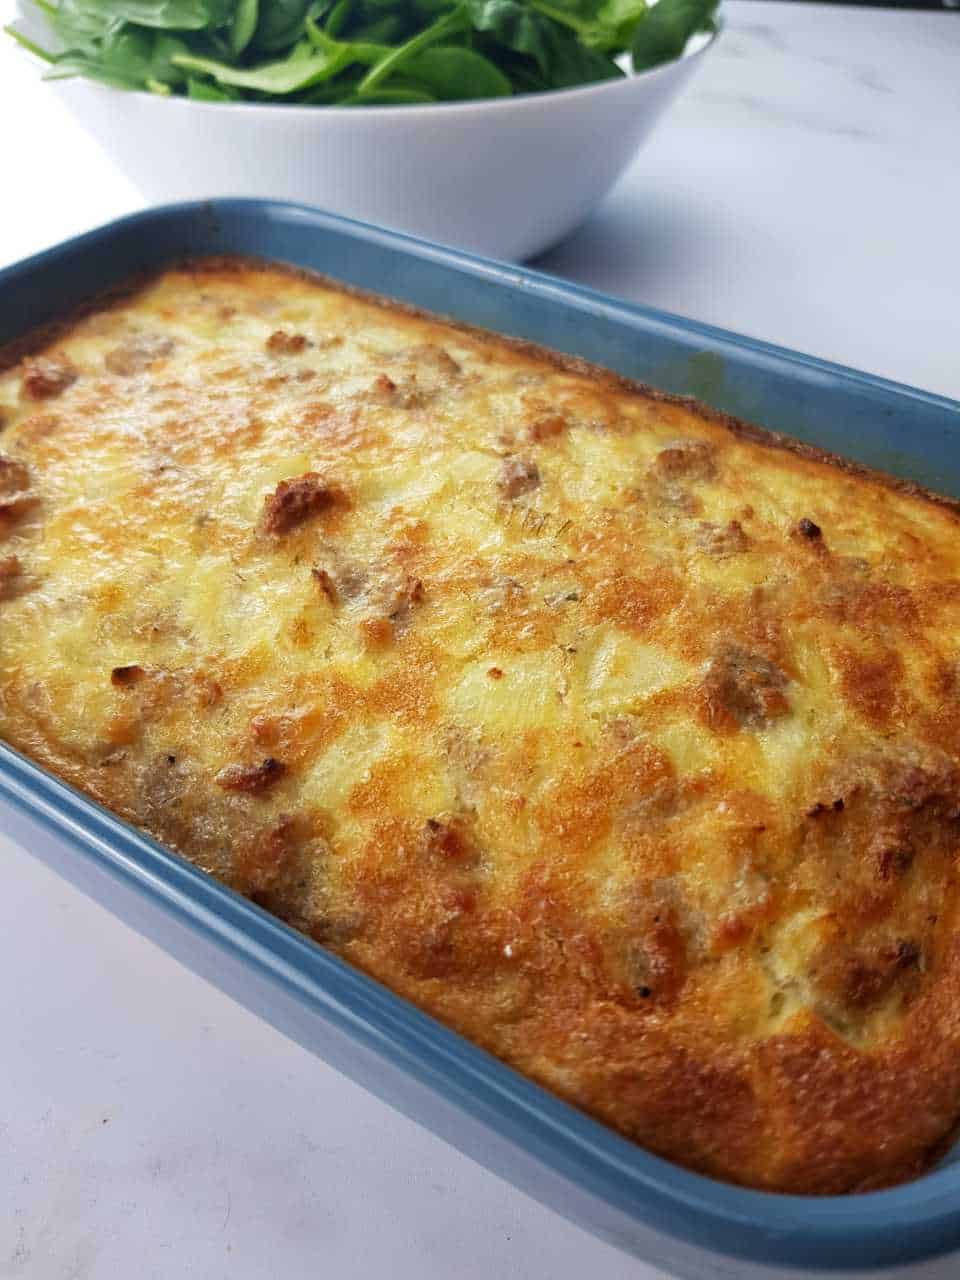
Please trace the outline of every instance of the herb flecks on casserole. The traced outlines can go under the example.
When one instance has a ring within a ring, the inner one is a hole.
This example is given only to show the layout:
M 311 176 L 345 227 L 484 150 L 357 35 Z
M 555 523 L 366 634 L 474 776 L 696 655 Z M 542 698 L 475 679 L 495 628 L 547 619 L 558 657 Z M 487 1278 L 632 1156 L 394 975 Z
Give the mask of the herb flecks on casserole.
M 960 1118 L 960 978 L 955 869 L 960 834 L 960 536 L 952 506 L 544 353 L 346 294 L 312 279 L 232 261 L 178 268 L 79 320 L 0 374 L 0 732 L 11 743 L 229 884 L 555 1091 L 655 1151 L 716 1176 L 766 1188 L 819 1193 L 878 1187 L 922 1170 Z

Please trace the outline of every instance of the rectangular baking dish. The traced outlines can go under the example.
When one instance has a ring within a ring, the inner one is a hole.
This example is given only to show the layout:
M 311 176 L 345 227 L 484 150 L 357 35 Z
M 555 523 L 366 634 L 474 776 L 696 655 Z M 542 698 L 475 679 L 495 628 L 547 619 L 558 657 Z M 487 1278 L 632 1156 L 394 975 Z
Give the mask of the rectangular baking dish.
M 824 1270 L 862 1277 L 893 1274 L 908 1264 L 910 1280 L 938 1280 L 957 1275 L 960 1227 L 960 1152 L 910 1185 L 863 1196 L 821 1199 L 767 1195 L 714 1182 L 654 1157 L 553 1096 L 208 877 L 0 743 L 0 820 L 15 839 L 215 984 L 337 1068 L 537 1199 L 625 1250 L 690 1280 L 787 1276 Z M 699 324 L 614 300 L 524 269 L 489 262 L 303 207 L 253 200 L 224 200 L 164 207 L 125 218 L 0 272 L 0 344 L 17 337 L 132 276 L 188 255 L 238 253 L 287 262 L 435 312 L 582 357 L 670 392 L 693 395 L 714 407 L 960 497 L 960 404 Z

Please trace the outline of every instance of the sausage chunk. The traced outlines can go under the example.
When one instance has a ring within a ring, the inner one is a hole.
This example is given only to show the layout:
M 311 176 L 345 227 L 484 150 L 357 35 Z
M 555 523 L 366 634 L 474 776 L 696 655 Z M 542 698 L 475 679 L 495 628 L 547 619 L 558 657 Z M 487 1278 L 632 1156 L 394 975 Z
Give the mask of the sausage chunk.
M 266 348 L 273 355 L 292 355 L 301 353 L 311 344 L 305 335 L 298 333 L 293 333 L 283 330 L 277 330 L 267 339 Z
M 135 664 L 112 668 L 111 674 L 111 684 L 119 688 L 126 688 L 138 682 L 145 674 L 143 668 Z
M 527 424 L 525 431 L 526 437 L 530 442 L 539 443 L 555 438 L 563 434 L 570 427 L 570 422 L 563 414 L 559 413 L 546 411 L 535 417 Z
M 721 647 L 708 661 L 700 687 L 701 715 L 708 726 L 716 732 L 730 732 L 743 728 L 756 730 L 788 712 L 789 705 L 783 691 L 789 682 L 784 672 L 762 654 L 750 652 L 731 643 Z
M 822 539 L 822 530 L 818 525 L 807 517 L 803 517 L 798 522 L 796 526 L 796 532 L 798 536 L 810 541 L 816 541 Z
M 26 465 L 18 460 L 10 458 L 4 455 L 0 455 L 0 497 L 5 497 L 26 491 L 30 485 L 30 474 Z
M 732 519 L 725 527 L 704 521 L 699 524 L 696 534 L 696 541 L 699 548 L 709 555 L 721 559 L 746 551 L 750 544 L 750 539 L 738 521 Z
M 513 499 L 540 486 L 541 479 L 538 467 L 532 460 L 511 457 L 503 460 L 498 477 L 498 486 L 503 496 L 508 499 Z
M 339 492 L 318 473 L 311 472 L 280 482 L 274 492 L 265 499 L 262 520 L 262 526 L 265 532 L 272 535 L 283 535 L 312 517 L 330 508 L 337 500 Z
M 367 593 L 369 609 L 360 626 L 361 634 L 369 645 L 382 645 L 388 643 L 409 626 L 415 606 L 421 604 L 424 598 L 423 581 L 407 573 L 399 574 L 389 573 L 382 577 L 375 577 Z
M 272 757 L 267 757 L 259 765 L 244 765 L 236 764 L 225 767 L 217 773 L 215 780 L 219 786 L 226 790 L 251 794 L 261 794 L 275 784 L 285 774 L 285 768 L 281 762 Z
M 17 556 L 11 555 L 0 559 L 0 599 L 6 599 L 16 594 L 22 577 L 22 566 Z
M 18 460 L 0 454 L 0 535 L 8 530 L 11 524 L 18 519 L 38 501 L 37 495 L 30 491 L 31 476 L 28 467 Z
M 616 933 L 610 938 L 614 971 L 632 992 L 632 998 L 661 1004 L 673 1001 L 684 986 L 697 945 L 699 923 L 672 879 L 667 877 L 637 885 L 628 905 L 625 935 Z
M 717 475 L 716 450 L 709 442 L 692 439 L 683 439 L 674 442 L 659 452 L 648 469 L 645 482 L 646 496 L 653 506 L 664 509 L 665 513 L 675 512 L 681 515 L 693 515 L 701 509 L 700 499 L 691 491 L 691 487 L 713 480 Z
M 143 371 L 156 361 L 171 355 L 176 343 L 170 337 L 158 334 L 143 333 L 131 335 L 104 356 L 104 366 L 110 372 L 123 377 L 133 376 Z
M 257 833 L 248 847 L 242 850 L 237 860 L 237 869 L 243 890 L 255 898 L 272 890 L 298 852 L 297 821 L 289 815 L 283 814 L 266 828 Z
M 855 950 L 850 950 L 839 941 L 826 944 L 813 958 L 812 975 L 815 987 L 827 1006 L 840 1016 L 867 1013 L 893 994 L 896 988 L 906 990 L 923 964 L 922 950 L 914 941 L 901 939 L 885 944 L 863 944 Z
M 667 481 L 676 481 L 680 479 L 698 481 L 709 481 L 715 478 L 717 471 L 714 446 L 706 441 L 691 439 L 681 439 L 670 444 L 657 455 L 651 468 L 659 479 Z
M 76 381 L 79 375 L 78 370 L 66 356 L 57 356 L 47 357 L 39 356 L 23 360 L 22 370 L 22 394 L 27 398 L 34 400 L 44 400 L 58 396 Z
M 474 865 L 478 859 L 478 853 L 462 826 L 456 821 L 443 818 L 428 818 L 420 832 L 418 843 L 419 852 L 424 856 L 444 864 Z
M 430 393 L 419 385 L 416 372 L 411 370 L 398 382 L 385 373 L 379 373 L 371 385 L 369 394 L 376 400 L 391 406 L 403 409 L 414 409 L 423 407 L 430 397 Z
M 336 583 L 333 577 L 326 569 L 315 567 L 311 571 L 311 575 L 321 591 L 333 605 L 337 604 L 339 598 Z
M 427 343 L 416 349 L 413 353 L 417 363 L 433 369 L 436 374 L 448 379 L 457 379 L 462 373 L 462 368 L 458 361 L 452 357 L 445 348 L 433 344 Z

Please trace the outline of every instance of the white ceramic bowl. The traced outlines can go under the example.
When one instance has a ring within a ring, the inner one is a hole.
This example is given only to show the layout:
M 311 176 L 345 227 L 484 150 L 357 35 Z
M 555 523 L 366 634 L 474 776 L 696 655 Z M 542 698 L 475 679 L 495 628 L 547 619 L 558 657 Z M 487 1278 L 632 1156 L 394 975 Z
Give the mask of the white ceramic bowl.
M 512 98 L 420 106 L 349 108 L 207 103 L 122 91 L 79 80 L 52 81 L 49 87 L 151 202 L 217 196 L 259 196 L 298 201 L 494 257 L 519 260 L 543 251 L 569 233 L 608 192 L 677 94 L 684 87 L 710 45 L 709 40 L 683 58 L 635 76 L 580 88 Z M 50 37 L 31 15 L 21 12 L 17 27 L 49 45 Z

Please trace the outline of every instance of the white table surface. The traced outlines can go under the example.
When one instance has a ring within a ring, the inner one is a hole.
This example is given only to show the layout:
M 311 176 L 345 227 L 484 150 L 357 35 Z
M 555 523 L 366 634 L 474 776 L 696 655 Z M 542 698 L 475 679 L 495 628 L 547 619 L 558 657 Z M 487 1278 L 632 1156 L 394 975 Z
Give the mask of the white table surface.
M 0 1276 L 60 1280 L 300 1277 L 415 1277 L 419 1280 L 582 1276 L 657 1280 L 658 1274 L 570 1226 L 395 1113 L 248 1014 L 92 903 L 0 833 L 0 1206 Z M 727 0 L 727 33 L 689 91 L 608 201 L 581 231 L 537 265 L 603 289 L 960 398 L 960 16 Z M 0 196 L 0 265 L 141 204 L 138 195 L 55 104 L 26 61 L 0 45 L 0 101 L 5 175 Z

